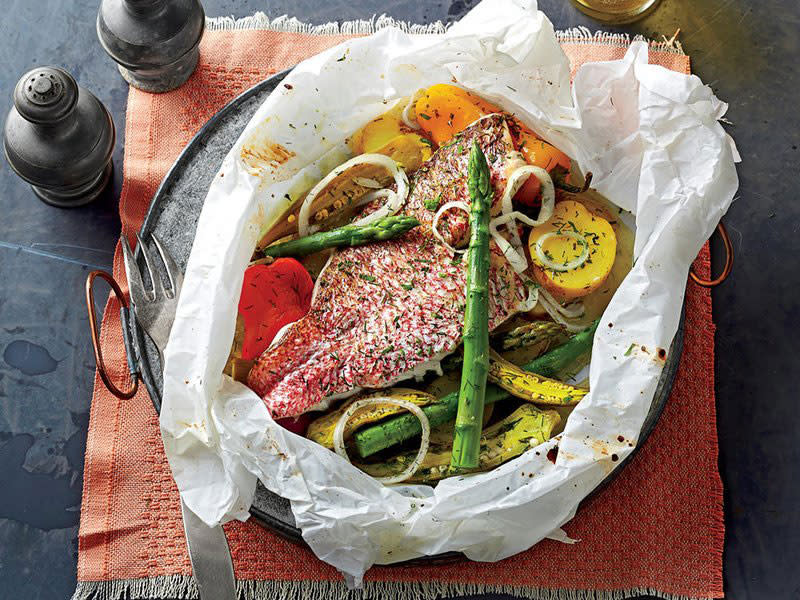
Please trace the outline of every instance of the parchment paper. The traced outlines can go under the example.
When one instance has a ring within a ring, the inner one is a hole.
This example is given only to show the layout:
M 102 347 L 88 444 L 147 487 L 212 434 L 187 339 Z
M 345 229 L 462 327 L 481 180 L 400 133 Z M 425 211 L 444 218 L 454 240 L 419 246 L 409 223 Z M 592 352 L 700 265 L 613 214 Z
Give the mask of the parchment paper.
M 699 79 L 647 64 L 647 44 L 633 43 L 623 60 L 583 65 L 570 86 L 568 61 L 555 39 L 552 25 L 532 0 L 485 0 L 442 36 L 411 36 L 393 28 L 345 43 L 299 64 L 260 108 L 225 160 L 209 192 L 201 215 L 166 355 L 161 427 L 167 455 L 185 503 L 208 524 L 247 518 L 257 479 L 289 500 L 302 535 L 317 555 L 343 572 L 356 586 L 369 566 L 456 550 L 477 561 L 495 561 L 531 547 L 573 517 L 578 504 L 629 452 L 647 414 L 664 361 L 657 350 L 668 349 L 678 324 L 689 265 L 730 204 L 738 185 L 735 146 L 718 122 L 727 109 Z M 277 219 L 290 201 L 350 156 L 343 140 L 399 97 L 411 95 L 418 88 L 453 79 L 511 111 L 593 173 L 596 189 L 636 216 L 635 264 L 608 306 L 595 338 L 590 373 L 591 392 L 570 415 L 563 435 L 486 474 L 447 479 L 434 488 L 423 486 L 384 487 L 327 449 L 276 426 L 259 396 L 221 373 L 231 347 L 243 274 L 261 231 Z M 546 458 L 546 450 L 557 442 L 560 448 L 555 465 Z

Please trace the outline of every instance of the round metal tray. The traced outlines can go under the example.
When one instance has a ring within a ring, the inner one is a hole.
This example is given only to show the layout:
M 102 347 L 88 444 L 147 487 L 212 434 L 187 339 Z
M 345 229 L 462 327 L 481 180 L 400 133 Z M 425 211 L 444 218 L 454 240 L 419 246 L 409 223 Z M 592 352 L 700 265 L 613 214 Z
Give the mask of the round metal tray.
M 212 117 L 184 149 L 166 176 L 153 198 L 140 232 L 143 237 L 154 232 L 168 249 L 180 267 L 184 269 L 193 243 L 197 223 L 208 189 L 224 158 L 259 106 L 289 72 L 285 71 L 271 77 L 256 85 L 233 100 Z M 659 418 L 671 390 L 677 369 L 682 348 L 684 316 L 671 347 L 649 412 L 641 430 L 636 448 L 589 496 L 593 495 L 612 480 L 643 445 Z M 250 512 L 259 523 L 291 540 L 304 543 L 290 508 L 289 501 L 269 491 L 259 482 Z M 158 353 L 151 341 L 134 323 L 127 334 L 134 350 L 142 378 L 157 411 L 161 409 L 162 374 Z M 452 561 L 464 557 L 460 553 L 450 553 L 410 562 Z M 139 250 L 137 246 L 135 258 L 139 259 Z

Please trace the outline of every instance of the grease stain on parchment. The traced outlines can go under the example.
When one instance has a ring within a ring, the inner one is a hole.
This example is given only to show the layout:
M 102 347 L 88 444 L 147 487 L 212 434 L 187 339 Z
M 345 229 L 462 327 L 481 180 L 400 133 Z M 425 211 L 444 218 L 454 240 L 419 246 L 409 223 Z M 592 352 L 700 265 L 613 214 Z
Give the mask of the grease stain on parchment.
M 262 174 L 267 170 L 275 172 L 297 154 L 276 141 L 269 138 L 266 129 L 269 118 L 254 128 L 243 144 L 240 153 L 240 159 L 251 174 L 258 176 Z

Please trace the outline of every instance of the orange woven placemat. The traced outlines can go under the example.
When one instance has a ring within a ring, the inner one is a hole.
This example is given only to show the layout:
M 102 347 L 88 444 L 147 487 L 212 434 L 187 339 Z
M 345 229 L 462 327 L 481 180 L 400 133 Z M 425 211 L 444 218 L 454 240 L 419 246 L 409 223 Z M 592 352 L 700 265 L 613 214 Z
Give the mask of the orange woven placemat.
M 709 291 L 690 283 L 687 288 L 684 350 L 673 392 L 652 437 L 613 483 L 583 507 L 564 529 L 581 543 L 569 546 L 546 540 L 526 552 L 500 562 L 405 568 L 374 568 L 367 574 L 364 594 L 369 597 L 420 598 L 497 590 L 533 598 L 617 598 L 647 592 L 669 597 L 721 597 L 723 537 L 722 487 L 718 471 L 714 391 L 713 326 Z M 144 388 L 131 400 L 119 401 L 95 378 L 86 455 L 79 546 L 77 598 L 102 597 L 194 597 L 196 593 L 184 541 L 178 494 L 163 452 L 156 415 Z M 120 201 L 122 233 L 130 238 L 139 229 L 151 199 L 166 172 L 190 138 L 223 104 L 259 81 L 347 38 L 340 36 L 254 30 L 206 31 L 198 69 L 183 88 L 158 96 L 131 89 L 127 109 L 123 192 Z M 226 526 L 242 597 L 334 598 L 346 595 L 339 574 L 308 551 L 250 523 L 232 523 Z M 126 374 L 117 301 L 110 297 L 102 322 L 101 347 L 115 381 L 124 381 Z M 575 69 L 585 61 L 617 59 L 624 55 L 625 43 L 602 43 L 586 39 L 561 42 Z M 674 52 L 652 51 L 650 61 L 688 74 L 689 57 Z M 707 244 L 694 266 L 699 275 L 708 274 L 709 257 Z M 114 260 L 114 277 L 126 286 L 119 245 Z

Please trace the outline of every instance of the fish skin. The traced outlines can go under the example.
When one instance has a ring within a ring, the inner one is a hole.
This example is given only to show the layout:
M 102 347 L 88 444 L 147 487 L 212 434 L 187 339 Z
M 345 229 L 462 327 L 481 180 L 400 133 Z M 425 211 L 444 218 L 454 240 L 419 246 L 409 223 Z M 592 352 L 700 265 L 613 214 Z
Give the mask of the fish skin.
M 439 198 L 438 206 L 450 201 L 469 201 L 466 176 L 469 148 L 477 139 L 487 157 L 495 193 L 493 212 L 497 213 L 506 179 L 505 158 L 513 149 L 505 119 L 500 115 L 491 115 L 465 129 L 460 139 L 439 149 L 430 160 L 416 172 L 409 197 L 401 212 L 417 217 L 422 225 L 397 238 L 376 244 L 336 250 L 318 278 L 309 314 L 285 328 L 271 346 L 259 357 L 250 372 L 247 384 L 262 397 L 275 418 L 294 416 L 310 410 L 324 408 L 332 398 L 344 397 L 365 388 L 383 388 L 419 374 L 458 347 L 461 340 L 465 302 L 466 263 L 433 235 L 431 225 L 435 212 L 429 200 Z M 489 284 L 489 328 L 494 329 L 517 311 L 527 293 L 522 282 L 492 241 Z M 468 232 L 468 216 L 462 211 L 448 211 L 439 222 L 439 230 L 450 244 L 463 240 Z

